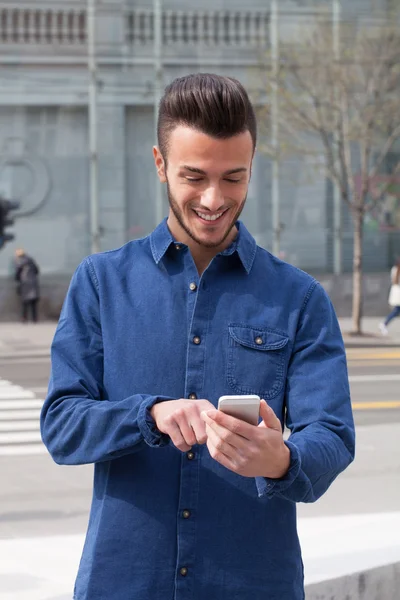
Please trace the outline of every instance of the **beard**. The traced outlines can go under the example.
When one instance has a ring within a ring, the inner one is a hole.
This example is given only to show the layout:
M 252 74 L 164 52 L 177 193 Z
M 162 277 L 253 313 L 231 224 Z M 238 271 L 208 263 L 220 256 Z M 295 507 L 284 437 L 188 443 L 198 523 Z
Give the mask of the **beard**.
M 201 246 L 209 248 L 217 248 L 224 242 L 229 235 L 243 210 L 247 198 L 247 194 L 240 204 L 233 218 L 220 239 L 214 242 L 206 242 L 197 237 L 186 222 L 183 212 L 171 192 L 168 180 L 167 181 L 167 190 L 169 205 L 176 219 L 180 226 L 191 239 Z

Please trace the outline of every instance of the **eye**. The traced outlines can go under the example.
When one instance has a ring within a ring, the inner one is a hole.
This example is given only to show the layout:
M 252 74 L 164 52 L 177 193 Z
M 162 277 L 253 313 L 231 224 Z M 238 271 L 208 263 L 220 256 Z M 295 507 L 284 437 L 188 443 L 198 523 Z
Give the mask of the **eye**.
M 226 181 L 230 183 L 240 183 L 241 181 L 241 179 L 237 179 L 225 178 L 225 182 Z
M 199 182 L 203 180 L 203 178 L 199 178 L 185 177 L 186 180 L 193 183 Z

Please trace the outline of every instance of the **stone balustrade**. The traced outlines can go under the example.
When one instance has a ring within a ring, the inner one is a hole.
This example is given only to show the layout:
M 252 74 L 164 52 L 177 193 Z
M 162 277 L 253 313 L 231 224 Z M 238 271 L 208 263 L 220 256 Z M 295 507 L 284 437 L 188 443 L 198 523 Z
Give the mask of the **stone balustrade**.
M 78 8 L 48 8 L 42 7 L 6 5 L 0 2 L 0 42 L 3 48 L 8 45 L 19 45 L 24 46 L 41 45 L 72 46 L 86 44 L 86 11 Z
M 17 53 L 21 56 L 33 52 L 37 55 L 60 54 L 85 54 L 87 50 L 87 13 L 85 3 L 64 2 L 58 7 L 53 4 L 45 4 L 28 2 L 13 3 L 0 1 L 0 44 L 3 55 Z M 177 10 L 163 9 L 162 14 L 162 40 L 163 46 L 179 53 L 180 49 L 190 47 L 243 49 L 256 50 L 267 46 L 269 37 L 269 10 L 194 10 L 188 7 L 188 10 Z M 118 54 L 122 48 L 136 50 L 141 48 L 140 55 L 144 53 L 151 55 L 153 51 L 155 18 L 151 8 L 130 8 L 122 4 L 111 7 L 99 5 L 97 11 L 97 43 L 103 55 L 107 53 L 107 45 L 111 54 Z
M 235 11 L 191 11 L 165 10 L 162 14 L 162 24 L 163 44 L 167 46 L 175 45 L 180 46 L 194 45 L 228 47 L 246 47 L 250 48 L 265 47 L 269 36 L 269 11 L 253 11 L 249 10 Z M 125 26 L 126 40 L 129 44 L 142 46 L 148 44 L 152 44 L 154 39 L 154 16 L 152 11 L 147 9 L 137 9 L 126 12 Z

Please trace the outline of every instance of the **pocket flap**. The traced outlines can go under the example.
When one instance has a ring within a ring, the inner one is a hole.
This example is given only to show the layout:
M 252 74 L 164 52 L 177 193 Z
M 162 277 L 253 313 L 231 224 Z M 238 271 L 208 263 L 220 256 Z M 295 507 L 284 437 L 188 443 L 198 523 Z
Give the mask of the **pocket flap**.
M 283 334 L 270 329 L 260 328 L 233 324 L 229 326 L 229 332 L 232 338 L 239 344 L 258 350 L 279 350 L 286 346 L 289 338 Z

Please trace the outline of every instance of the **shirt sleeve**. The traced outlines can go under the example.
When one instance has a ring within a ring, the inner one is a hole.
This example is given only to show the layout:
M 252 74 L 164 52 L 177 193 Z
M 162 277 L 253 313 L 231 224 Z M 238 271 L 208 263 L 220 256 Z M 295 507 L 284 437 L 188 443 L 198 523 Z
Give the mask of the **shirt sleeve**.
M 103 349 L 98 292 L 89 258 L 78 267 L 73 277 L 63 306 L 51 349 L 51 370 L 48 394 L 41 411 L 40 423 L 42 439 L 54 460 L 60 464 L 83 464 L 104 461 L 137 451 L 146 446 L 161 447 L 169 443 L 169 437 L 158 431 L 149 411 L 156 402 L 173 399 L 168 397 L 136 394 L 121 400 L 111 401 L 106 396 L 103 386 Z
M 289 470 L 283 478 L 277 480 L 259 477 L 255 480 L 259 496 L 279 496 L 293 502 L 313 502 L 323 495 L 333 481 L 354 459 L 355 445 L 355 434 L 349 387 L 345 350 L 341 333 L 334 309 L 327 295 L 319 283 L 314 282 L 309 291 L 302 311 L 287 375 L 286 390 L 286 424 L 291 433 L 289 439 L 285 442 L 290 451 L 291 460 Z

